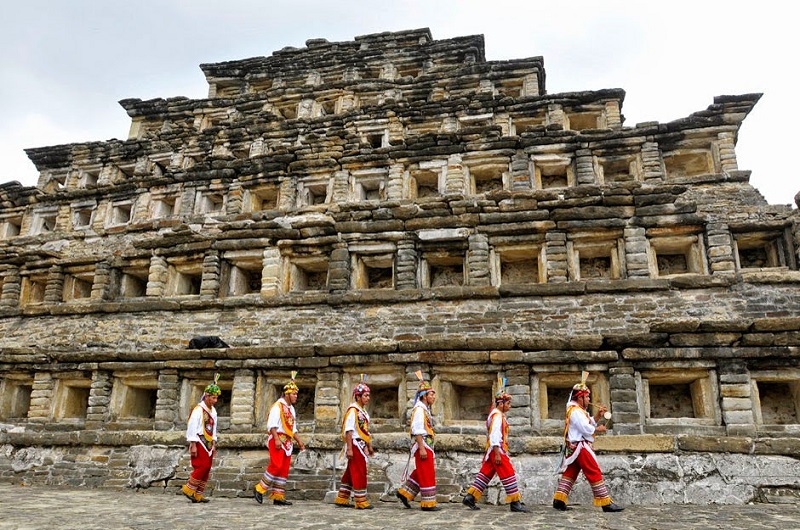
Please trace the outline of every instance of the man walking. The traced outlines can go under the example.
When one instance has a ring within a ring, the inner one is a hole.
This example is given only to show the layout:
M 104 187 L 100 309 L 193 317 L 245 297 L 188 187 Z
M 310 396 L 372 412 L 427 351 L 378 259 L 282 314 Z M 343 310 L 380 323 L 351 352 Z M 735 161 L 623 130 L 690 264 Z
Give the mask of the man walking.
M 494 406 L 487 419 L 487 435 L 486 450 L 482 466 L 462 502 L 466 506 L 473 510 L 481 509 L 476 505 L 492 478 L 497 474 L 506 492 L 505 502 L 509 503 L 511 512 L 529 512 L 528 508 L 522 503 L 515 471 L 508 455 L 508 437 L 509 425 L 505 416 L 511 407 L 511 395 L 505 392 L 505 379 L 498 378 L 498 390 L 495 395 Z
M 604 512 L 618 512 L 625 509 L 614 503 L 610 496 L 592 446 L 595 434 L 606 433 L 606 426 L 597 423 L 606 411 L 604 407 L 598 407 L 594 417 L 590 416 L 587 410 L 590 404 L 590 390 L 586 384 L 588 372 L 582 372 L 581 382 L 573 387 L 567 405 L 565 424 L 565 454 L 559 470 L 562 474 L 553 499 L 553 508 L 562 511 L 568 510 L 567 499 L 580 472 L 583 471 L 591 487 L 595 506 L 601 506 Z
M 189 443 L 189 448 L 193 470 L 187 482 L 182 488 L 182 493 L 194 503 L 206 503 L 210 500 L 203 495 L 210 473 L 214 456 L 216 452 L 217 432 L 217 413 L 214 407 L 222 391 L 218 385 L 219 374 L 215 374 L 214 382 L 205 387 L 202 399 L 194 408 L 187 423 L 186 439 Z
M 297 433 L 295 405 L 297 401 L 299 389 L 295 381 L 297 371 L 292 371 L 291 379 L 283 388 L 283 396 L 276 401 L 271 408 L 267 419 L 268 441 L 268 447 L 270 455 L 270 461 L 259 483 L 254 486 L 254 498 L 259 504 L 263 504 L 263 496 L 271 490 L 269 497 L 275 505 L 285 506 L 293 504 L 285 499 L 285 487 L 289 473 L 294 444 L 296 442 L 300 451 L 304 450 L 305 446 Z
M 375 508 L 367 501 L 367 464 L 369 456 L 374 456 L 374 451 L 372 445 L 372 437 L 369 432 L 369 425 L 370 419 L 366 409 L 370 399 L 370 390 L 365 381 L 365 374 L 361 374 L 361 379 L 353 391 L 353 400 L 345 413 L 342 425 L 342 437 L 345 443 L 345 452 L 347 459 L 347 464 L 335 502 L 336 507 L 351 507 L 350 500 L 351 494 L 355 502 L 355 509 L 371 509 Z
M 419 492 L 421 496 L 420 506 L 423 511 L 437 511 L 441 509 L 436 504 L 436 484 L 434 442 L 434 433 L 432 422 L 431 407 L 436 399 L 436 394 L 429 383 L 424 380 L 421 371 L 415 373 L 420 381 L 411 418 L 411 436 L 413 444 L 410 450 L 415 462 L 415 469 L 395 494 L 406 508 L 411 508 L 410 503 Z

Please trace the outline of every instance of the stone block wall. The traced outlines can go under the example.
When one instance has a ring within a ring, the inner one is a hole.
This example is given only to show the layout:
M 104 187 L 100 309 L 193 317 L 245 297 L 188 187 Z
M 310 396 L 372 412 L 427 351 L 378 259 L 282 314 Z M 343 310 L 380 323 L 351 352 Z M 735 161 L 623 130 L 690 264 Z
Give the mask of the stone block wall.
M 600 463 L 613 498 L 622 504 L 738 504 L 754 502 L 797 502 L 798 465 L 791 453 L 797 450 L 796 444 L 783 444 L 777 451 L 746 437 L 731 437 L 720 444 L 720 439 L 694 436 L 646 436 L 603 440 L 597 443 Z M 0 480 L 18 484 L 38 484 L 114 488 L 132 488 L 142 492 L 177 494 L 192 470 L 185 446 L 154 437 L 142 438 L 137 445 L 76 445 L 36 446 L 30 438 L 17 437 L 19 445 L 6 443 L 0 446 Z M 256 437 L 238 438 L 227 448 L 223 442 L 215 461 L 207 492 L 214 497 L 249 497 L 269 459 L 269 454 Z M 311 437 L 308 450 L 295 456 L 287 487 L 287 496 L 294 500 L 321 500 L 337 489 L 343 468 L 334 439 Z M 555 439 L 516 439 L 513 457 L 524 501 L 530 505 L 549 505 L 557 480 L 553 470 L 556 464 Z M 479 437 L 462 437 L 461 443 L 451 438 L 439 442 L 443 447 L 437 453 L 437 494 L 439 502 L 459 502 L 480 466 L 482 452 L 473 451 Z M 398 447 L 404 443 L 390 435 L 376 438 L 377 455 L 369 464 L 369 496 L 375 501 L 395 502 L 393 492 L 400 484 L 407 457 Z M 586 481 L 578 481 L 570 502 L 589 504 L 593 497 Z M 482 502 L 502 504 L 502 488 L 495 478 Z M 538 446 L 536 451 L 523 451 L 527 447 Z M 545 448 L 549 454 L 539 454 Z
M 129 139 L 45 147 L 26 151 L 41 174 L 37 187 L 0 184 L 0 478 L 5 480 L 173 491 L 188 474 L 182 434 L 191 407 L 215 372 L 222 375 L 220 454 L 213 484 L 217 495 L 247 495 L 267 458 L 263 444 L 265 413 L 291 370 L 299 370 L 302 399 L 297 408 L 311 450 L 297 457 L 293 494 L 317 499 L 332 487 L 340 421 L 353 382 L 361 371 L 375 384 L 375 431 L 381 453 L 371 471 L 372 495 L 391 497 L 405 458 L 407 423 L 418 369 L 430 379 L 439 396 L 433 412 L 443 446 L 440 471 L 443 500 L 457 500 L 477 467 L 489 399 L 499 376 L 506 378 L 515 403 L 509 415 L 526 499 L 547 502 L 568 389 L 588 370 L 595 400 L 611 405 L 610 435 L 599 439 L 612 485 L 625 502 L 710 502 L 714 491 L 730 488 L 720 503 L 766 500 L 779 485 L 797 490 L 791 453 L 800 438 L 800 224 L 796 208 L 767 205 L 735 160 L 738 129 L 761 95 L 720 96 L 706 109 L 674 122 L 624 125 L 622 89 L 548 93 L 542 57 L 487 62 L 481 35 L 437 40 L 423 29 L 363 36 L 339 44 L 320 39 L 265 57 L 203 65 L 210 97 L 121 101 L 132 122 Z M 220 336 L 230 348 L 188 350 L 192 336 Z M 729 471 L 738 466 L 754 472 L 738 479 Z

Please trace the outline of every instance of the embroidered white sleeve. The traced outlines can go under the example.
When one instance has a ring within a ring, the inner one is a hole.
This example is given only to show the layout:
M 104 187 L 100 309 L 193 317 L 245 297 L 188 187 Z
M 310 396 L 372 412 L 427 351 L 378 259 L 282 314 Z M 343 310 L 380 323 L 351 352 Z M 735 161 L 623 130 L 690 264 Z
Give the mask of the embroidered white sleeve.
M 193 410 L 187 424 L 186 439 L 189 443 L 193 441 L 198 442 L 200 441 L 200 435 L 203 431 L 202 418 L 202 409 L 197 405 Z
M 425 426 L 425 411 L 420 407 L 414 407 L 412 412 L 411 433 L 413 435 L 423 435 L 427 434 Z
M 502 415 L 496 412 L 493 416 L 489 434 L 489 445 L 492 447 L 497 446 L 502 448 Z
M 280 406 L 279 401 L 273 404 L 270 410 L 267 421 L 267 431 L 269 432 L 273 427 L 277 428 L 278 432 L 284 432 L 281 424 L 280 415 Z

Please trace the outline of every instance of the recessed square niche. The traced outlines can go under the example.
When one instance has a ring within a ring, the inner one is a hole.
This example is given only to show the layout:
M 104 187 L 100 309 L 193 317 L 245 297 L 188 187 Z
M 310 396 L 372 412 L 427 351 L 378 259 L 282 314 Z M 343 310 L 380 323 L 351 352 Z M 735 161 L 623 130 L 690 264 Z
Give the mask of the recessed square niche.
M 26 419 L 29 412 L 33 381 L 31 377 L 25 376 L 21 376 L 13 377 L 13 374 L 0 381 L 0 420 L 22 420 Z
M 80 420 L 85 419 L 87 411 L 91 385 L 91 379 L 58 379 L 54 393 L 53 408 L 53 417 L 56 421 L 63 420 Z

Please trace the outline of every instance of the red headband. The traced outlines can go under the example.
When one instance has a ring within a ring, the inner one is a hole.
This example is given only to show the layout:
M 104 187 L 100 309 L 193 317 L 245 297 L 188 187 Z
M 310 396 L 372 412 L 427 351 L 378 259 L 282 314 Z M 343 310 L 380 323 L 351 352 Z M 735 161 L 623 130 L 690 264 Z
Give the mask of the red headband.
M 583 395 L 587 395 L 587 397 L 590 393 L 590 389 L 589 388 L 584 386 L 583 388 L 573 388 L 572 395 L 574 397 L 578 397 Z M 578 385 L 575 386 L 578 387 Z

